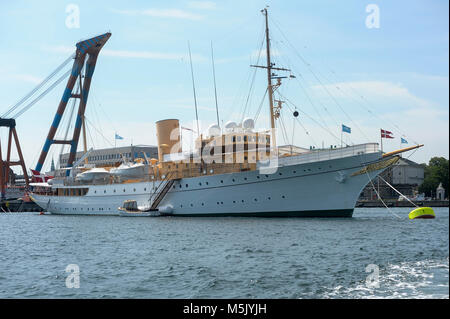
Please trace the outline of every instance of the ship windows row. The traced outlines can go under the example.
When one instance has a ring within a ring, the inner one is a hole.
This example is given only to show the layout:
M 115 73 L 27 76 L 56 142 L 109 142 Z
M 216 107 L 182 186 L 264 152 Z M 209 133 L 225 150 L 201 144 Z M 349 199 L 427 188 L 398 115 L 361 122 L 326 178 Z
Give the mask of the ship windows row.
M 242 199 L 243 200 L 233 200 L 232 203 L 235 204 L 241 203 L 246 203 L 246 200 Z M 224 205 L 224 202 L 222 201 L 217 201 L 216 204 L 219 205 Z M 268 196 L 268 197 L 264 198 L 269 201 L 272 200 L 272 197 Z M 281 199 L 286 199 L 286 195 L 281 195 Z M 259 200 L 258 198 L 254 198 L 253 201 L 254 202 L 258 202 Z M 190 203 L 189 207 L 194 207 L 194 204 L 192 203 Z M 205 206 L 205 203 L 203 202 L 202 201 L 201 206 Z M 183 204 L 180 204 L 180 208 L 183 208 Z M 250 200 L 249 202 L 251 202 Z

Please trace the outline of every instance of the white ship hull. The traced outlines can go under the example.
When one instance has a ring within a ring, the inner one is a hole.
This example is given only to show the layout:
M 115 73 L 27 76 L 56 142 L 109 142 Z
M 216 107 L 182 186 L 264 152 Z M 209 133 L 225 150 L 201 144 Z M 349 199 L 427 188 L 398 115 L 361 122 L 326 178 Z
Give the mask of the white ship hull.
M 165 210 L 176 216 L 265 216 L 270 217 L 293 216 L 316 217 L 351 217 L 357 200 L 361 192 L 368 182 L 386 168 L 374 169 L 367 173 L 360 173 L 366 165 L 381 161 L 381 152 L 369 153 L 335 159 L 296 164 L 287 163 L 272 174 L 266 174 L 258 170 L 235 173 L 194 177 L 177 180 L 159 205 L 161 211 Z M 119 209 L 125 200 L 136 200 L 139 206 L 149 207 L 152 189 L 158 186 L 158 182 L 145 182 L 141 183 L 97 185 L 89 185 L 87 194 L 83 196 L 53 196 L 33 194 L 32 199 L 45 210 L 54 214 L 87 215 L 120 215 Z

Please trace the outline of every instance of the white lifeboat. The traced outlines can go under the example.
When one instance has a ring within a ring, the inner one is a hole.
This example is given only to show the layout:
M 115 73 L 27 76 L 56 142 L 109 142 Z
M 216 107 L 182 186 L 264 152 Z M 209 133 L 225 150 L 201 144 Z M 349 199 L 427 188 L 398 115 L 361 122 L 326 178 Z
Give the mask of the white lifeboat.
M 119 166 L 110 170 L 110 174 L 115 176 L 126 177 L 140 177 L 145 175 L 146 171 L 145 169 L 146 165 L 142 163 L 137 163 L 125 162 L 127 163 L 123 163 Z
M 106 169 L 102 168 L 93 168 L 91 169 L 81 173 L 77 174 L 75 178 L 76 181 L 84 182 L 88 182 L 101 179 L 105 179 L 111 175 Z

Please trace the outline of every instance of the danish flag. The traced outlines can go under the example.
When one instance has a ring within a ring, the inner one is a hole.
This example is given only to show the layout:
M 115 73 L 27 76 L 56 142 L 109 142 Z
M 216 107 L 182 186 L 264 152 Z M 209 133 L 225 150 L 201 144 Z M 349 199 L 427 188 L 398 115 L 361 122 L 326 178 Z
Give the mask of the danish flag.
M 42 174 L 38 171 L 31 169 L 30 169 L 32 173 L 32 182 L 36 182 L 37 183 L 42 182 L 46 182 L 50 179 L 54 178 L 54 176 L 50 176 L 48 175 Z
M 389 131 L 381 129 L 381 138 L 386 138 L 391 139 L 395 138 L 392 136 L 393 133 Z

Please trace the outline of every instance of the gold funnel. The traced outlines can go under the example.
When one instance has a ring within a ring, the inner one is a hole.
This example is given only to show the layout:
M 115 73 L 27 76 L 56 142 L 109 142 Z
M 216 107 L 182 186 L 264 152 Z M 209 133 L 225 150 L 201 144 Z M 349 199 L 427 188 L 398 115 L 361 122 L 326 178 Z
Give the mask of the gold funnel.
M 165 119 L 167 120 L 156 121 L 156 129 L 158 148 L 158 158 L 160 163 L 163 162 L 164 155 L 169 154 L 182 152 L 181 144 L 180 139 L 180 133 L 179 120 L 175 119 Z

